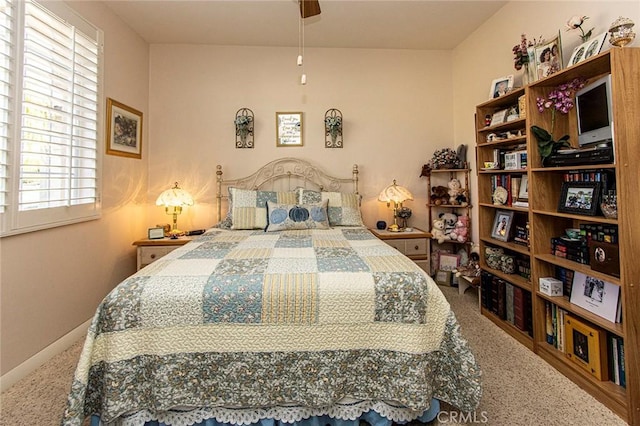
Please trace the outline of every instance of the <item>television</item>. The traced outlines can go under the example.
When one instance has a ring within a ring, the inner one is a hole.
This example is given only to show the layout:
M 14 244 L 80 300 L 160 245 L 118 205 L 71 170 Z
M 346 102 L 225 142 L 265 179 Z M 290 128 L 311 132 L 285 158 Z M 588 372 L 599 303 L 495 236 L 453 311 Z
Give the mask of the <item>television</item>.
M 575 93 L 578 130 L 578 141 L 580 147 L 596 146 L 603 143 L 610 145 L 613 140 L 612 91 L 611 79 L 611 75 L 609 74 L 588 84 Z

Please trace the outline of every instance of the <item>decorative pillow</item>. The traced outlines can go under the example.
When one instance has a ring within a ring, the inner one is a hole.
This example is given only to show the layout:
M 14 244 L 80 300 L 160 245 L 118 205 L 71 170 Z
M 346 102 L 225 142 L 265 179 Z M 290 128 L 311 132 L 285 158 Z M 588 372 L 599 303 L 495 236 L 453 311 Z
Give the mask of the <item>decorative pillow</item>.
M 304 204 L 281 204 L 267 201 L 268 211 L 268 225 L 265 231 L 269 232 L 274 231 L 302 229 L 330 229 L 328 220 L 327 209 L 328 200 L 324 200 L 318 203 Z
M 354 193 L 328 192 L 322 192 L 300 188 L 298 190 L 298 202 L 301 204 L 316 203 L 324 200 L 328 200 L 328 210 L 329 224 L 332 226 L 364 226 L 360 210 L 360 205 L 361 195 Z
M 248 190 L 236 188 L 229 188 L 232 224 L 230 229 L 265 229 L 267 225 L 267 201 L 269 201 L 286 204 L 295 204 L 297 200 L 296 192 L 285 192 L 254 190 Z

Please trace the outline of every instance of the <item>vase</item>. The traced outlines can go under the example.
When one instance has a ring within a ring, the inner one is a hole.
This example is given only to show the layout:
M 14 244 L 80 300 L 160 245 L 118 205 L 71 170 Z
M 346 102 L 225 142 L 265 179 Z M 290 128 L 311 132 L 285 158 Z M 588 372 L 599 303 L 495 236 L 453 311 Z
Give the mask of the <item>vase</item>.
M 522 78 L 522 85 L 525 86 L 526 86 L 531 83 L 530 79 L 529 68 L 529 64 L 527 63 L 528 64 L 524 64 L 523 68 L 524 72 Z
M 249 130 L 247 126 L 245 125 L 240 125 L 238 129 L 238 134 L 243 145 L 247 144 L 246 143 L 249 132 Z

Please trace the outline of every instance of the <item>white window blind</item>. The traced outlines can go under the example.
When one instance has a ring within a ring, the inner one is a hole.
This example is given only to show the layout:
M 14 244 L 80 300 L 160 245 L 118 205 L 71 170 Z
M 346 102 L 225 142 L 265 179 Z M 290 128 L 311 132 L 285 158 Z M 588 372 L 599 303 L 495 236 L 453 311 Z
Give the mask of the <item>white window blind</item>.
M 9 171 L 9 136 L 12 131 L 11 122 L 12 117 L 11 108 L 13 102 L 11 81 L 12 77 L 12 71 L 15 65 L 13 60 L 14 56 L 14 49 L 13 45 L 14 35 L 13 11 L 12 4 L 4 0 L 0 0 L 0 29 L 1 33 L 0 46 L 0 214 L 5 214 L 8 203 Z
M 15 151 L 10 156 L 16 166 L 11 171 L 12 182 L 7 209 L 10 217 L 5 226 L 5 233 L 33 230 L 96 218 L 100 215 L 99 156 L 98 142 L 101 138 L 102 113 L 99 107 L 101 80 L 101 33 L 59 2 L 47 3 L 46 8 L 33 1 L 25 0 L 24 4 L 20 62 L 15 73 L 21 77 L 16 80 L 19 104 L 17 111 L 19 129 L 14 133 L 17 143 L 9 144 Z

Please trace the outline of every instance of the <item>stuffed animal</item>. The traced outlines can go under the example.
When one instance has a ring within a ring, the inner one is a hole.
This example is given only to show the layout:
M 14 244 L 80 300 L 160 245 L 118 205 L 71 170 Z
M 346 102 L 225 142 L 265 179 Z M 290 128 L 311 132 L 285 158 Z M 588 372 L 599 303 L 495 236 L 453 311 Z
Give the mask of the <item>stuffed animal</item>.
M 466 216 L 459 216 L 454 228 L 450 233 L 450 239 L 462 243 L 466 242 L 468 237 L 468 233 L 469 217 L 465 215 Z
M 445 205 L 449 203 L 448 188 L 444 186 L 439 185 L 431 187 L 431 192 L 430 199 L 432 205 Z
M 465 194 L 465 189 L 463 189 L 460 181 L 456 178 L 452 178 L 448 184 L 448 193 L 449 199 L 448 203 L 452 205 L 458 205 L 465 206 L 468 204 L 466 195 Z
M 479 262 L 479 254 L 474 252 L 470 253 L 468 263 L 465 265 L 458 267 L 455 272 L 457 277 L 463 276 L 472 277 L 479 277 L 481 273 Z
M 455 228 L 455 225 L 458 219 L 458 217 L 455 213 L 451 213 L 447 212 L 448 213 L 440 213 L 439 218 L 443 220 L 445 224 L 444 232 L 447 239 L 451 239 L 450 235 L 452 230 Z
M 445 221 L 439 218 L 437 218 L 432 220 L 432 230 L 431 228 L 432 239 L 436 240 L 441 244 L 447 239 L 444 231 L 445 227 Z

